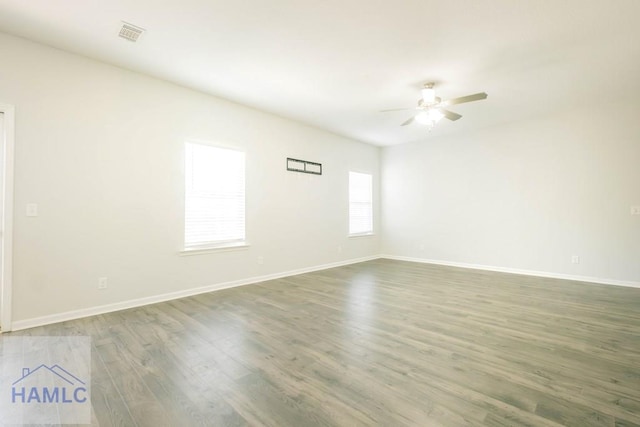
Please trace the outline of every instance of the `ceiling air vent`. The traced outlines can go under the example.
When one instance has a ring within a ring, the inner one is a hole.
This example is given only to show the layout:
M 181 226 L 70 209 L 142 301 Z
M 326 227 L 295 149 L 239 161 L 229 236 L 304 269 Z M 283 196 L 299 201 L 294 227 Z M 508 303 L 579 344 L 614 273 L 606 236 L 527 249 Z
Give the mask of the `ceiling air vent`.
M 135 43 L 145 30 L 144 29 L 128 23 L 122 21 L 122 26 L 119 33 L 119 37 L 127 40 Z

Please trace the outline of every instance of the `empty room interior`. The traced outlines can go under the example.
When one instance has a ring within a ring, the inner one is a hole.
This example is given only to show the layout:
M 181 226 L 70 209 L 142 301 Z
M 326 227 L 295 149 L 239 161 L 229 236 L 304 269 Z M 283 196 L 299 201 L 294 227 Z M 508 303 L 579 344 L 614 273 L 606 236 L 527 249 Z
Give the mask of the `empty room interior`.
M 640 25 L 640 0 L 548 0 L 258 1 L 0 0 L 0 327 L 0 425 L 29 424 L 119 426 L 435 426 L 640 426 Z M 39 374 L 53 383 L 32 383 Z

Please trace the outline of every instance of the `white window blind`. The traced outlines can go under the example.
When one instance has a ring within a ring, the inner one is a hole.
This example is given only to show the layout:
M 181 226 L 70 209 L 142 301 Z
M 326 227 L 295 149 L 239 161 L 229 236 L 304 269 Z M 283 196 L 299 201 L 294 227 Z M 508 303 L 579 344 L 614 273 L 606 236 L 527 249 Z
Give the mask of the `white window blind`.
M 245 152 L 208 145 L 188 142 L 185 145 L 185 175 L 186 181 L 185 196 L 185 248 L 214 247 L 243 242 L 245 238 Z
M 372 194 L 372 175 L 363 173 L 349 172 L 349 235 L 364 234 L 371 234 L 373 231 L 373 217 Z

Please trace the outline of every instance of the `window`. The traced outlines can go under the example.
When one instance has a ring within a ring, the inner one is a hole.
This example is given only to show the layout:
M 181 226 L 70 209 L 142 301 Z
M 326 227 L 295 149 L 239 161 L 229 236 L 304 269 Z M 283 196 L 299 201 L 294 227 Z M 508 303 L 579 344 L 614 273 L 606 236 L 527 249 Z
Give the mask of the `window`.
M 245 153 L 237 150 L 221 148 L 203 144 L 186 142 L 185 150 L 185 249 L 212 248 L 239 245 L 243 244 L 245 239 Z
M 373 234 L 373 229 L 372 182 L 372 175 L 363 173 L 349 172 L 349 235 Z

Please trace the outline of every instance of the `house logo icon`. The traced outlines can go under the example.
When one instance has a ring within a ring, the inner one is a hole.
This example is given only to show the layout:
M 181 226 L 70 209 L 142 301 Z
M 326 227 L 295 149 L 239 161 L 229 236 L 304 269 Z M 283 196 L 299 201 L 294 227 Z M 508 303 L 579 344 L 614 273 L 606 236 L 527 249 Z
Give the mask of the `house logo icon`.
M 22 404 L 45 403 L 61 404 L 83 403 L 87 402 L 87 390 L 85 382 L 57 364 L 50 366 L 42 364 L 33 369 L 27 368 L 23 368 L 21 377 L 12 383 L 11 400 L 12 404 Z
M 19 425 L 75 425 L 92 424 L 91 374 L 92 359 L 91 354 L 92 344 L 89 336 L 1 336 L 0 341 L 0 426 Z

